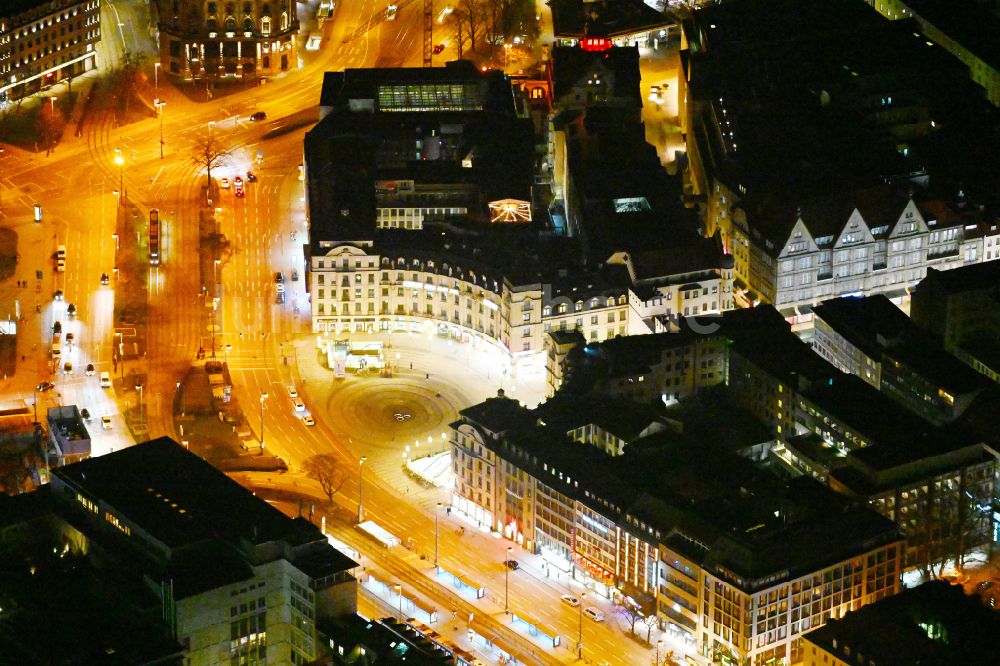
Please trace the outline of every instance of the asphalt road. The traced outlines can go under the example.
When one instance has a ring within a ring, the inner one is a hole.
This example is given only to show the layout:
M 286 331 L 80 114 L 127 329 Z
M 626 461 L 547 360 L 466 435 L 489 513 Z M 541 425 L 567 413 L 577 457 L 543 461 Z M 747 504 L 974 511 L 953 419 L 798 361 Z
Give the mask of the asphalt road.
M 154 117 L 121 128 L 110 114 L 95 114 L 79 139 L 68 135 L 50 157 L 9 149 L 0 158 L 5 224 L 20 229 L 24 260 L 15 279 L 28 278 L 25 331 L 19 352 L 30 358 L 18 376 L 2 384 L 7 395 L 23 394 L 50 374 L 46 352 L 52 321 L 58 318 L 76 334 L 73 376 L 59 376 L 55 392 L 44 394 L 39 407 L 56 400 L 88 407 L 93 414 L 118 413 L 110 393 L 81 373 L 87 362 L 111 371 L 113 287 L 100 287 L 99 275 L 113 269 L 118 183 L 143 216 L 157 207 L 163 226 L 163 263 L 149 269 L 149 357 L 127 364 L 146 378 L 142 394 L 150 435 L 178 437 L 170 414 L 177 384 L 215 326 L 220 355 L 230 363 L 237 398 L 266 446 L 296 469 L 309 454 L 337 454 L 352 471 L 339 499 L 356 510 L 358 456 L 372 457 L 365 474 L 366 514 L 398 535 L 413 539 L 417 552 L 433 553 L 436 502 L 447 501 L 447 491 L 408 488 L 400 454 L 408 438 L 438 437 L 460 408 L 494 394 L 497 388 L 518 391 L 495 361 L 484 360 L 477 368 L 468 349 L 433 350 L 435 340 L 391 349 L 389 360 L 415 364 L 415 375 L 403 372 L 392 382 L 396 395 L 377 396 L 386 387 L 336 386 L 317 362 L 303 282 L 302 243 L 307 239 L 302 184 L 298 178 L 304 132 L 303 115 L 315 112 L 324 71 L 355 67 L 420 65 L 420 2 L 402 9 L 394 22 L 383 22 L 355 40 L 343 41 L 384 2 L 340 2 L 320 52 L 303 52 L 303 69 L 205 104 L 192 103 L 165 80 L 142 91 L 147 102 L 156 97 L 166 102 L 162 123 L 165 153 L 160 157 L 161 120 Z M 220 228 L 233 244 L 232 256 L 218 268 L 221 291 L 214 322 L 208 315 L 212 298 L 203 296 L 198 263 L 198 216 L 205 206 L 205 174 L 189 160 L 195 140 L 210 132 L 233 150 L 228 160 L 212 175 L 231 178 L 255 170 L 259 181 L 246 184 L 245 198 L 223 190 L 213 203 Z M 439 519 L 441 562 L 482 582 L 491 591 L 486 600 L 471 604 L 484 632 L 501 636 L 526 653 L 540 649 L 500 622 L 506 542 L 469 527 L 466 536 L 457 535 L 458 516 Z M 509 576 L 511 605 L 557 628 L 565 643 L 553 653 L 560 662 L 573 662 L 579 612 L 560 603 L 558 594 L 583 591 L 578 584 L 545 576 L 533 555 L 517 553 L 525 566 Z M 614 664 L 646 663 L 651 651 L 624 637 L 618 622 L 584 625 L 585 657 Z M 444 589 L 394 555 L 368 548 L 381 567 L 430 596 L 446 597 Z M 117 416 L 112 430 L 95 439 L 95 454 L 130 442 Z M 287 386 L 295 386 L 318 423 L 308 428 L 292 407 Z M 50 256 L 58 243 L 68 245 L 67 272 L 55 276 Z M 150 50 L 143 34 L 125 29 L 114 36 L 135 50 Z M 384 411 L 403 408 L 421 417 L 397 430 Z M 285 273 L 286 303 L 275 303 L 274 272 Z M 319 497 L 311 482 L 291 472 L 281 483 L 299 483 Z M 75 302 L 81 314 L 69 324 L 62 307 Z M 31 216 L 34 202 L 44 205 L 44 221 L 36 225 Z M 457 355 L 467 354 L 466 375 L 455 371 Z M 117 397 L 134 405 L 140 394 L 127 390 Z M 247 118 L 255 111 L 265 111 L 268 120 L 254 124 Z M 63 304 L 50 301 L 57 287 L 67 294 Z M 363 396 L 372 389 L 379 400 L 368 405 Z M 355 409 L 352 418 L 337 418 L 340 409 Z M 526 663 L 549 663 L 548 656 L 536 655 Z M 120 169 L 113 161 L 117 149 L 126 160 Z M 43 311 L 32 318 L 36 293 Z M 368 417 L 380 419 L 374 428 L 364 428 Z M 452 55 L 448 49 L 434 60 L 439 64 Z M 43 270 L 43 280 L 34 281 L 35 266 Z M 291 271 L 299 270 L 300 282 L 291 281 Z M 421 367 L 432 376 L 420 380 Z M 104 25 L 105 35 L 119 27 Z M 521 392 L 531 395 L 526 379 Z

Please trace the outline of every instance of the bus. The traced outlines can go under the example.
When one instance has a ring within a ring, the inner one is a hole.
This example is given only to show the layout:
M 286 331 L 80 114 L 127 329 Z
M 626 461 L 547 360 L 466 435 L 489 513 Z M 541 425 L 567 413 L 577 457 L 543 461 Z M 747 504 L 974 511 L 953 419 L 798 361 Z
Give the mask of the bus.
M 158 217 L 158 209 L 152 208 L 149 214 L 149 256 L 150 264 L 155 266 L 160 264 L 160 225 Z

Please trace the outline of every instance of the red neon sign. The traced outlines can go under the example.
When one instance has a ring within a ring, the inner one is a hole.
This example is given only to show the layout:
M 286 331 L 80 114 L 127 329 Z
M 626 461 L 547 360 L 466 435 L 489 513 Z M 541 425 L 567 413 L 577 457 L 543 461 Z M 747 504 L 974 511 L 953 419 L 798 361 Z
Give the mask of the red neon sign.
M 603 51 L 612 48 L 613 44 L 609 39 L 601 37 L 586 37 L 581 40 L 580 45 L 583 50 L 588 51 Z

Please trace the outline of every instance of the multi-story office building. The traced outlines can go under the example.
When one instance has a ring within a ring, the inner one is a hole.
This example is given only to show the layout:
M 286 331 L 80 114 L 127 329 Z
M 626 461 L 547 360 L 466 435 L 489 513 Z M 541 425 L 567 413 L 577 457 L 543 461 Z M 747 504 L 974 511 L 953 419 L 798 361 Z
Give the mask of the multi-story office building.
M 814 332 L 810 341 L 817 353 L 844 372 L 854 374 L 928 421 L 939 425 L 959 417 L 989 382 L 942 349 L 937 341 L 918 329 L 903 312 L 882 295 L 863 298 L 842 298 L 826 301 L 814 308 L 815 321 Z
M 561 389 L 586 394 L 625 396 L 644 404 L 684 402 L 724 387 L 735 406 L 757 421 L 765 433 L 735 442 L 731 449 L 754 461 L 773 455 L 792 475 L 807 475 L 850 497 L 864 498 L 884 516 L 898 522 L 908 538 L 906 568 L 924 569 L 989 546 L 993 539 L 992 520 L 981 508 L 989 505 L 998 464 L 997 447 L 989 416 L 997 401 L 985 392 L 972 399 L 955 392 L 968 409 L 948 428 L 936 426 L 907 409 L 908 401 L 887 397 L 890 391 L 924 386 L 913 377 L 902 383 L 895 367 L 884 394 L 858 377 L 842 374 L 790 331 L 788 325 L 772 307 L 761 306 L 685 323 L 680 332 L 617 339 L 561 353 L 564 359 Z M 717 405 L 717 412 L 729 418 L 733 409 Z M 898 506 L 912 503 L 916 505 L 900 513 Z M 714 418 L 702 412 L 702 422 Z
M 101 41 L 100 0 L 16 0 L 0 5 L 0 104 L 46 89 L 58 82 L 70 78 L 99 66 L 95 46 Z
M 126 640 L 126 646 L 151 642 L 190 665 L 229 663 L 310 663 L 324 652 L 317 640 L 316 621 L 354 613 L 356 609 L 356 583 L 350 572 L 355 563 L 332 548 L 321 531 L 303 518 L 290 519 L 173 441 L 162 438 L 53 470 L 51 484 L 3 514 L 6 526 L 28 525 L 28 531 L 4 530 L 4 545 L 9 552 L 30 557 L 33 546 L 85 559 L 101 571 L 118 573 L 99 585 L 70 577 L 66 594 L 47 599 L 46 617 L 51 618 L 64 603 L 72 605 L 68 614 L 101 616 L 100 589 L 116 589 L 121 595 L 120 605 L 136 600 L 135 612 L 153 623 Z M 94 634 L 78 647 L 77 656 L 88 653 Z M 30 644 L 36 655 L 49 641 L 43 640 Z M 34 640 L 31 633 L 14 637 L 13 642 Z M 62 662 L 54 653 L 61 647 L 53 641 L 51 662 Z M 114 645 L 98 645 L 102 657 Z M 38 618 L 38 627 L 49 626 L 44 618 Z M 79 565 L 80 577 L 90 566 Z
M 200 0 L 156 0 L 159 22 L 159 57 L 165 71 L 182 78 L 212 81 L 225 78 L 253 79 L 298 68 L 296 39 L 299 27 L 296 3 L 289 0 L 204 1 Z
M 953 561 L 960 562 L 968 553 L 989 547 L 994 538 L 990 507 L 1000 463 L 1000 457 L 991 445 L 985 444 L 981 435 L 958 425 L 934 427 L 855 376 L 841 375 L 825 383 L 816 384 L 798 394 L 794 408 L 795 434 L 773 448 L 773 455 L 796 473 L 806 474 L 849 496 L 864 497 L 880 513 L 899 524 L 907 538 L 905 568 L 927 571 Z
M 726 2 L 702 10 L 685 24 L 684 76 L 679 81 L 684 102 L 691 196 L 705 202 L 705 233 L 720 232 L 725 248 L 734 256 L 734 277 L 740 302 L 767 301 L 807 326 L 810 306 L 822 300 L 848 294 L 884 293 L 905 305 L 907 293 L 932 267 L 949 268 L 981 261 L 986 247 L 981 209 L 968 201 L 984 200 L 995 188 L 970 156 L 982 152 L 978 136 L 989 136 L 989 108 L 958 62 L 920 35 L 918 26 L 901 21 L 888 23 L 855 0 L 835 0 L 803 10 L 800 2 Z M 963 192 L 951 184 L 957 168 L 976 186 Z M 966 128 L 963 139 L 944 138 L 945 126 Z M 796 34 L 797 49 L 785 48 L 789 34 Z M 959 111 L 955 99 L 969 100 Z
M 532 411 L 501 395 L 462 411 L 460 419 L 453 424 L 452 451 L 456 483 L 452 508 L 473 514 L 505 534 L 542 553 L 552 567 L 561 567 L 602 595 L 627 595 L 706 656 L 751 664 L 801 661 L 801 634 L 831 619 L 898 591 L 903 551 L 897 527 L 862 504 L 856 505 L 805 478 L 785 485 L 746 460 L 708 445 L 698 445 L 642 417 L 643 409 L 613 400 L 568 414 L 577 396 L 562 394 Z

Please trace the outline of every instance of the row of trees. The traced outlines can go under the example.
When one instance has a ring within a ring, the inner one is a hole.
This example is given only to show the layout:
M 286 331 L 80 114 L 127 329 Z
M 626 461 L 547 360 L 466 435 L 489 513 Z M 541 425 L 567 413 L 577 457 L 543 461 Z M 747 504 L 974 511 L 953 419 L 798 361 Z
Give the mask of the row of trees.
M 516 36 L 522 36 L 530 40 L 538 36 L 538 25 L 535 19 L 535 10 L 533 0 L 458 0 L 448 18 L 448 25 L 453 30 L 459 55 L 460 57 L 467 42 L 470 51 L 475 51 L 484 45 L 494 47 L 510 41 Z

